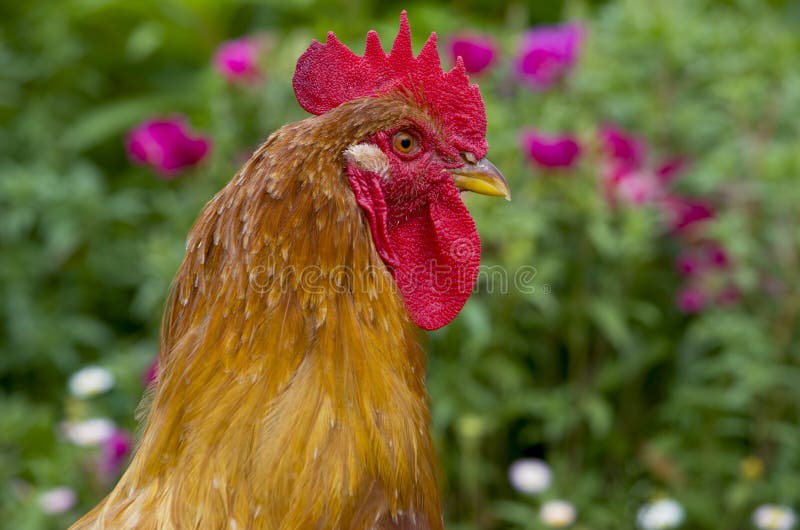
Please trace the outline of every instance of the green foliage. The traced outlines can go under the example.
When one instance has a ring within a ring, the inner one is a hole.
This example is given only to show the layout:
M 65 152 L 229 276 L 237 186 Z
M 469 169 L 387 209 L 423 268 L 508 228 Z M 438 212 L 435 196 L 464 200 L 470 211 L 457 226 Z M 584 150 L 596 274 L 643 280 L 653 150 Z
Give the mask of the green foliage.
M 490 156 L 509 179 L 514 199 L 510 204 L 481 197 L 466 198 L 484 242 L 484 263 L 508 271 L 508 290 L 484 277 L 456 322 L 430 335 L 429 379 L 435 434 L 447 479 L 447 509 L 451 528 L 542 528 L 537 512 L 543 498 L 564 498 L 578 506 L 577 529 L 633 528 L 637 507 L 660 494 L 676 498 L 686 507 L 688 528 L 746 528 L 753 508 L 764 501 L 800 505 L 800 272 L 800 186 L 800 72 L 796 67 L 800 44 L 791 3 L 618 0 L 610 3 L 566 2 L 564 17 L 583 19 L 589 34 L 579 65 L 561 86 L 535 93 L 514 83 L 510 65 L 521 32 L 532 23 L 556 18 L 561 3 L 532 2 L 500 7 L 490 2 L 465 2 L 459 9 L 424 3 L 408 5 L 417 50 L 428 30 L 447 35 L 470 27 L 490 33 L 502 46 L 501 63 L 478 79 L 488 105 Z M 163 299 L 184 252 L 184 238 L 201 207 L 235 172 L 244 156 L 281 124 L 304 117 L 290 89 L 294 62 L 310 41 L 332 28 L 359 52 L 368 27 L 393 35 L 400 6 L 373 3 L 192 1 L 44 0 L 0 6 L 0 384 L 0 510 L 9 529 L 62 528 L 100 498 L 107 488 L 86 470 L 94 452 L 65 442 L 58 426 L 66 418 L 106 415 L 133 431 L 143 372 L 155 353 Z M 655 209 L 612 207 L 602 194 L 597 129 L 612 122 L 649 140 L 651 163 L 680 155 L 691 162 L 675 185 L 682 193 L 710 198 L 717 212 L 706 233 L 728 250 L 741 299 L 735 304 L 685 316 L 674 305 L 682 281 L 674 267 L 680 239 L 665 231 Z M 211 160 L 169 182 L 126 160 L 122 139 L 129 129 L 150 116 L 183 113 L 215 142 Z M 211 68 L 210 59 L 221 40 L 266 30 L 274 43 L 264 62 L 266 81 L 255 87 L 231 87 Z M 577 169 L 552 174 L 533 167 L 520 151 L 518 133 L 522 127 L 576 134 L 586 150 Z M 543 458 L 554 468 L 555 484 L 539 499 L 514 493 L 505 476 L 510 462 L 524 455 Z M 67 397 L 67 376 L 89 362 L 109 367 L 118 381 L 110 394 L 82 402 Z M 80 504 L 64 516 L 45 516 L 35 503 L 41 490 L 67 484 L 79 492 Z

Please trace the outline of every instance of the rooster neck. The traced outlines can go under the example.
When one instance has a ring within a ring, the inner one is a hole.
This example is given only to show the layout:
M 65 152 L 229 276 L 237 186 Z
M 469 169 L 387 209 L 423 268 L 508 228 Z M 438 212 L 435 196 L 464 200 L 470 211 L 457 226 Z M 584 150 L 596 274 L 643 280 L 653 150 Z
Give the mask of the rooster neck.
M 365 528 L 374 526 L 383 528 L 442 528 L 432 443 L 428 431 L 429 413 L 424 382 L 425 358 L 392 277 L 381 262 L 343 172 L 342 150 L 348 145 L 334 112 L 286 126 L 269 138 L 233 180 L 203 210 L 188 238 L 186 257 L 176 277 L 164 322 L 160 357 L 161 371 L 139 450 L 124 477 L 106 501 L 122 512 L 155 487 L 160 494 L 148 498 L 176 528 L 223 528 L 233 520 L 239 528 Z M 371 132 L 345 120 L 354 109 L 343 109 L 339 118 L 353 139 Z M 340 144 L 325 144 L 324 137 L 339 138 Z

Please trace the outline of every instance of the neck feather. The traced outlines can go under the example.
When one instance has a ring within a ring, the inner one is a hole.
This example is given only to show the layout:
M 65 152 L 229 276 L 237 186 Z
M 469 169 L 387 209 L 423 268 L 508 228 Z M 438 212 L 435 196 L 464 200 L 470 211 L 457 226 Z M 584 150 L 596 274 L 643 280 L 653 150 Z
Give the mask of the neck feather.
M 359 527 L 361 519 L 418 517 L 433 529 L 441 527 L 432 445 L 427 429 L 429 417 L 424 381 L 425 360 L 395 284 L 380 259 L 344 174 L 343 150 L 385 124 L 369 122 L 368 115 L 390 108 L 379 99 L 288 125 L 272 135 L 225 188 L 207 204 L 189 235 L 186 256 L 173 284 L 162 331 L 161 371 L 139 449 L 131 466 L 105 504 L 116 502 L 119 517 L 142 490 L 157 488 L 165 493 L 149 501 L 167 504 L 175 527 L 224 527 L 233 519 L 240 528 L 310 528 Z M 398 117 L 383 116 L 387 124 Z

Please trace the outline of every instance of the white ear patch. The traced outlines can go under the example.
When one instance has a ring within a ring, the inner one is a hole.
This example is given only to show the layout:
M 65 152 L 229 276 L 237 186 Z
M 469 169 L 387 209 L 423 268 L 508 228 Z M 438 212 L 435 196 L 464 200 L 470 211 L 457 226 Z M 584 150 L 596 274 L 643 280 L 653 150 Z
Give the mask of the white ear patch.
M 344 153 L 345 157 L 363 169 L 377 174 L 384 178 L 389 179 L 389 161 L 385 154 L 376 145 L 365 143 L 351 145 Z

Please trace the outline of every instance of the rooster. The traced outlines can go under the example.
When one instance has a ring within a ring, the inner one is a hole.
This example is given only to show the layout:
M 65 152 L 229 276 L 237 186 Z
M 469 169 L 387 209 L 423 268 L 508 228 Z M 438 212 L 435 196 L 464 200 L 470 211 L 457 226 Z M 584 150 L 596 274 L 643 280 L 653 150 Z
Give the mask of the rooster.
M 449 72 L 442 71 L 434 33 L 415 58 L 406 13 L 402 12 L 399 32 L 388 55 L 374 30 L 368 33 L 364 56 L 356 56 L 330 32 L 324 44 L 314 41 L 299 59 L 292 83 L 300 105 L 315 116 L 287 125 L 270 136 L 229 183 L 206 205 L 188 236 L 186 256 L 174 280 L 165 311 L 160 348 L 160 372 L 150 398 L 148 417 L 132 462 L 111 493 L 72 529 L 284 529 L 443 529 L 435 452 L 428 429 L 430 416 L 425 383 L 425 355 L 418 342 L 418 327 L 431 331 L 452 321 L 467 299 L 478 275 L 480 244 L 475 225 L 459 195 L 464 190 L 509 198 L 508 184 L 486 158 L 486 115 L 478 87 L 470 84 L 461 61 Z

